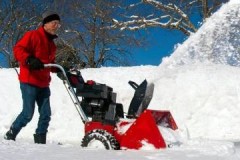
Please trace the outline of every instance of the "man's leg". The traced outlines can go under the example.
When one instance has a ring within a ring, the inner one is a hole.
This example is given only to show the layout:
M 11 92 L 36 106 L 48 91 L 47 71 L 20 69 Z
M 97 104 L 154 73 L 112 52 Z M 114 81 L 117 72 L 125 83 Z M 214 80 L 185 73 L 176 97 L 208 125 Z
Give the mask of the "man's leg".
M 22 128 L 26 126 L 28 122 L 30 122 L 33 116 L 35 107 L 35 101 L 37 93 L 37 88 L 28 84 L 22 83 L 20 83 L 20 88 L 22 93 L 23 107 L 22 111 L 21 112 L 11 126 L 9 131 L 6 134 L 4 138 L 8 140 L 15 140 L 16 137 Z
M 35 143 L 41 143 L 45 144 L 46 142 L 46 135 L 50 120 L 51 120 L 51 116 L 50 99 L 50 91 L 49 87 L 45 88 L 42 88 L 37 97 L 38 110 L 40 115 L 39 117 L 38 126 L 36 130 L 36 134 L 34 134 L 34 137 Z

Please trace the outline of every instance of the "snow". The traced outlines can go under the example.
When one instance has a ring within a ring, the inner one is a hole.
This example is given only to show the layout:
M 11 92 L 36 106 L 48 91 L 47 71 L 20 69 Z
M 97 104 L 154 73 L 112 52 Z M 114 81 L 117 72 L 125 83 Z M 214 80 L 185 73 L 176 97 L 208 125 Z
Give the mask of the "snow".
M 163 128 L 159 128 L 167 141 L 172 141 L 173 138 L 179 140 L 169 148 L 165 149 L 154 149 L 152 145 L 146 144 L 139 150 L 129 150 L 109 151 L 96 149 L 84 148 L 80 146 L 82 137 L 84 136 L 83 124 L 62 82 L 56 75 L 52 74 L 51 91 L 51 96 L 52 118 L 49 128 L 46 145 L 33 144 L 33 136 L 37 124 L 38 116 L 38 112 L 36 111 L 32 121 L 22 130 L 15 141 L 7 141 L 2 138 L 14 120 L 21 110 L 21 95 L 17 75 L 14 69 L 0 69 L 0 152 L 0 160 L 7 160 L 20 159 L 29 160 L 49 160 L 56 159 L 60 160 L 71 159 L 82 159 L 93 160 L 98 159 L 113 160 L 125 160 L 129 159 L 147 160 L 145 159 L 154 160 L 164 159 L 173 160 L 240 160 L 240 96 L 240 71 L 237 59 L 234 59 L 239 51 L 239 24 L 240 4 L 239 0 L 232 0 L 226 4 L 203 25 L 196 34 L 191 35 L 188 40 L 179 46 L 171 56 L 165 58 L 160 66 L 111 67 L 104 67 L 97 69 L 88 69 L 80 70 L 86 81 L 91 79 L 111 86 L 117 94 L 117 102 L 122 103 L 124 107 L 124 111 L 127 112 L 134 91 L 128 83 L 129 79 L 139 84 L 145 79 L 150 83 L 155 85 L 153 98 L 149 106 L 150 109 L 161 110 L 169 110 L 173 116 L 179 128 L 175 133 L 175 137 Z M 212 55 L 217 55 L 212 58 L 208 58 Z
M 240 66 L 239 61 L 240 56 L 239 52 L 240 36 L 240 18 L 239 20 L 240 14 L 240 5 L 239 0 L 231 0 L 230 2 L 222 6 L 222 7 L 218 12 L 214 14 L 208 19 L 206 21 L 203 25 L 198 31 L 197 33 L 193 34 L 189 37 L 187 41 L 185 41 L 183 45 L 178 46 L 174 53 L 169 57 L 164 59 L 166 64 L 165 65 L 171 66 L 187 64 L 190 64 L 198 62 L 204 62 L 210 60 L 215 63 L 228 64 L 234 66 Z

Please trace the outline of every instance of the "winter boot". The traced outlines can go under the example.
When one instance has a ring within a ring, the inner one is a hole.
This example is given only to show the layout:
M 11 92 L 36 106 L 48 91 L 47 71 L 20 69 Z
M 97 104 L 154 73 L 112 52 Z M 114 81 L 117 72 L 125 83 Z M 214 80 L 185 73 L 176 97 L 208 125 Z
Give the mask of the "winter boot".
M 46 144 L 46 134 L 34 134 L 34 143 L 42 144 Z
M 11 140 L 15 141 L 16 137 L 18 133 L 18 132 L 11 128 L 9 129 L 11 130 L 7 131 L 8 132 L 4 135 L 4 139 L 7 140 Z

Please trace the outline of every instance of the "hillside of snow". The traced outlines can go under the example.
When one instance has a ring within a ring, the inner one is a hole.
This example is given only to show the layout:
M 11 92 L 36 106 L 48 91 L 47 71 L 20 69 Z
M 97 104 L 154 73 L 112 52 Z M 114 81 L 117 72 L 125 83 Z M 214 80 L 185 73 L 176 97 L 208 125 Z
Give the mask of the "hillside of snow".
M 209 18 L 206 21 L 197 32 L 191 35 L 182 45 L 178 45 L 174 53 L 169 57 L 164 58 L 162 65 L 166 65 L 171 66 L 189 64 L 200 62 L 210 61 L 216 64 L 224 64 L 234 66 L 240 66 L 240 11 L 240 5 L 239 0 L 231 0 L 230 2 L 222 6 L 222 7 L 218 12 L 214 14 Z
M 112 87 L 117 94 L 117 102 L 122 103 L 126 112 L 128 111 L 128 107 L 135 91 L 128 84 L 129 79 L 139 84 L 146 78 L 149 83 L 152 82 L 155 84 L 154 95 L 148 108 L 160 110 L 170 110 L 172 113 L 180 129 L 184 135 L 188 134 L 189 138 L 205 138 L 223 140 L 240 140 L 239 131 L 240 133 L 240 119 L 238 115 L 240 115 L 240 68 L 222 65 L 206 64 L 196 64 L 194 65 L 188 65 L 170 69 L 168 68 L 150 66 L 136 67 L 127 67 L 91 69 L 86 69 L 82 70 L 82 74 L 85 79 L 92 79 L 100 83 L 107 84 Z M 51 88 L 52 111 L 53 113 L 48 136 L 50 140 L 60 141 L 69 141 L 80 142 L 83 135 L 83 125 L 65 88 L 60 79 L 54 75 L 52 75 L 53 78 Z M 0 83 L 5 85 L 1 85 L 1 98 L 0 119 L 1 123 L 0 128 L 0 133 L 4 134 L 14 119 L 21 109 L 21 95 L 16 73 L 13 69 L 1 69 L 0 76 Z M 20 133 L 19 138 L 31 138 L 37 122 L 38 113 L 36 111 L 34 120 Z

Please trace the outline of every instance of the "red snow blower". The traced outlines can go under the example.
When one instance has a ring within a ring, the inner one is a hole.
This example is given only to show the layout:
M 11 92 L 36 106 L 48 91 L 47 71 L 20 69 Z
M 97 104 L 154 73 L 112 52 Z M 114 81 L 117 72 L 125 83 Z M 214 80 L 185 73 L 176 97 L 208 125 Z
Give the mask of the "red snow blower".
M 116 150 L 121 149 L 139 149 L 146 144 L 151 145 L 158 149 L 167 147 L 168 146 L 159 128 L 162 127 L 168 128 L 175 131 L 178 128 L 170 112 L 169 111 L 153 110 L 147 109 L 152 97 L 154 89 L 154 84 L 148 84 L 146 80 L 145 80 L 139 85 L 132 81 L 129 81 L 129 83 L 135 91 L 134 95 L 129 106 L 128 113 L 124 116 L 123 105 L 116 102 L 116 94 L 113 89 L 105 84 L 96 83 L 95 81 L 91 80 L 85 82 L 82 77 L 80 71 L 76 70 L 65 72 L 62 66 L 55 64 L 46 64 L 45 67 L 55 67 L 61 70 L 63 75 L 63 81 L 71 98 L 72 99 L 85 127 L 85 135 L 82 140 L 82 147 L 97 147 L 101 146 L 106 149 L 112 149 Z

